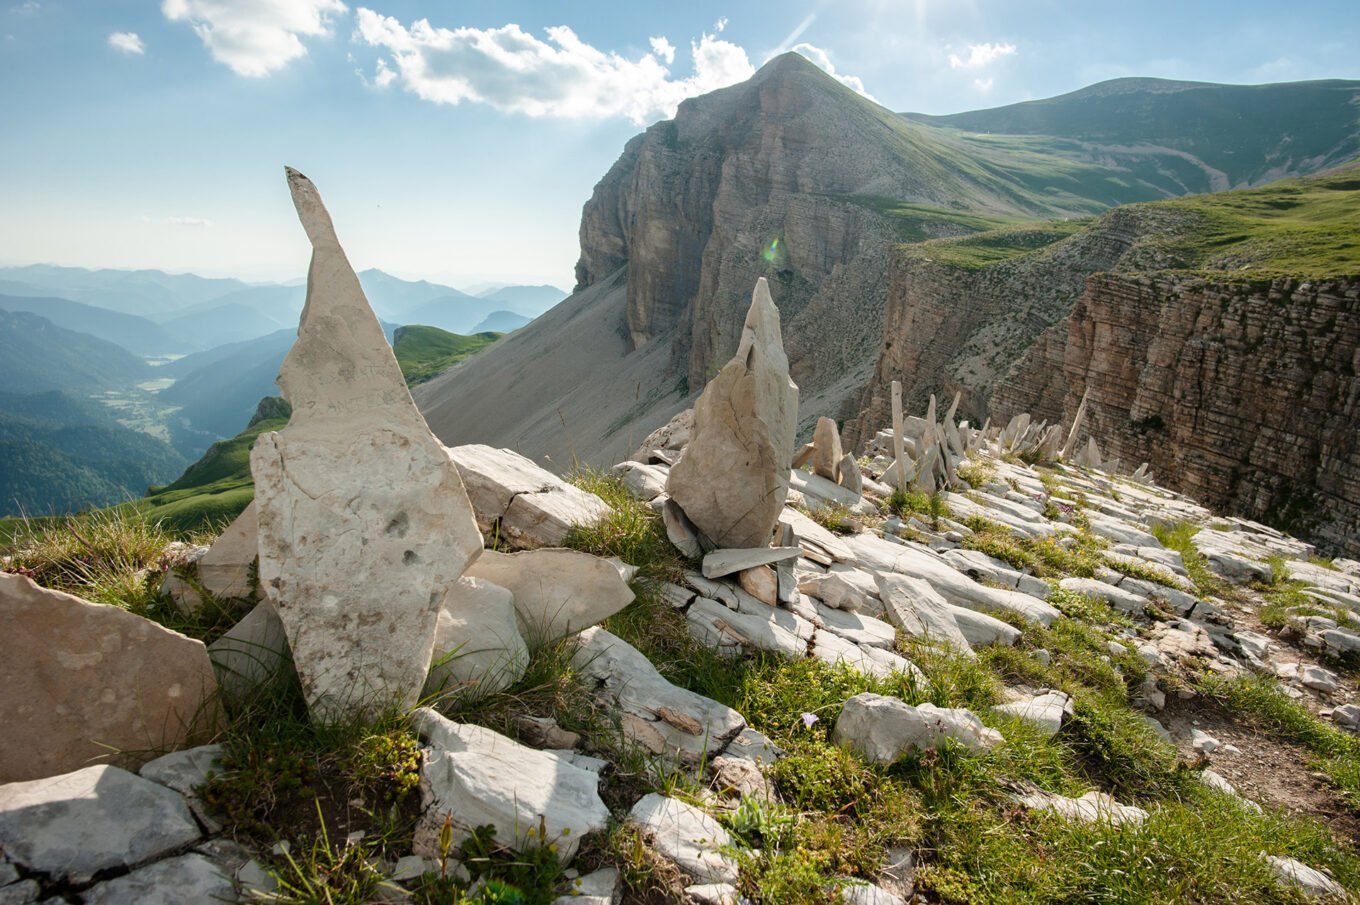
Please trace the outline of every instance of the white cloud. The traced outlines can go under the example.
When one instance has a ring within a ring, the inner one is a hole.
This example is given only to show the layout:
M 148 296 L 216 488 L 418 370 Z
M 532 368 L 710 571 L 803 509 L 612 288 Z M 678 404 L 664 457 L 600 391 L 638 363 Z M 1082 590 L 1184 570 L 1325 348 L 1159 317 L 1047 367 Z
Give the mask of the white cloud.
M 172 216 L 163 218 L 161 222 L 168 225 L 192 227 L 204 228 L 212 226 L 212 221 L 205 218 L 185 216 Z
M 9 12 L 13 14 L 22 15 L 28 15 L 36 13 L 40 8 L 40 3 L 35 0 L 25 0 L 25 2 L 10 7 Z
M 498 28 L 436 28 L 423 18 L 406 27 L 399 21 L 366 8 L 358 8 L 356 38 L 391 53 L 391 66 L 381 59 L 376 79 L 382 79 L 384 70 L 393 74 L 387 81 L 399 80 L 405 89 L 426 100 L 441 104 L 483 103 L 502 111 L 527 115 L 590 118 L 624 117 L 638 124 L 672 115 L 682 99 L 744 80 L 755 72 L 745 50 L 710 33 L 690 45 L 694 71 L 688 78 L 674 78 L 670 71 L 675 49 L 666 38 L 652 38 L 652 52 L 635 59 L 597 49 L 581 40 L 568 26 L 547 27 L 545 42 L 512 23 Z
M 728 23 L 728 17 L 722 17 L 716 21 L 714 25 L 714 29 L 715 33 L 720 33 L 724 31 Z
M 145 53 L 145 47 L 144 43 L 138 34 L 131 32 L 114 32 L 109 35 L 107 40 L 110 47 L 128 54 L 141 55 Z
M 649 38 L 654 55 L 662 59 L 669 65 L 673 63 L 676 50 L 667 38 L 661 36 Z
M 330 34 L 331 16 L 346 13 L 347 7 L 339 0 L 162 0 L 162 11 L 168 20 L 189 22 L 214 59 L 226 65 L 239 75 L 250 77 L 263 77 L 308 53 L 300 37 L 316 37 Z
M 986 93 L 990 92 L 994 84 L 994 77 L 986 77 L 984 78 L 976 78 L 973 82 L 974 87 L 981 93 Z
M 862 81 L 859 77 L 838 73 L 834 65 L 825 50 L 808 43 L 802 43 L 792 46 L 791 50 L 805 57 L 831 76 L 857 93 L 874 101 L 874 98 L 865 89 Z
M 948 58 L 951 68 L 976 69 L 985 67 L 999 59 L 1013 55 L 1018 51 L 1015 44 L 989 43 L 968 45 L 968 55 L 965 59 L 955 54 L 950 54 Z

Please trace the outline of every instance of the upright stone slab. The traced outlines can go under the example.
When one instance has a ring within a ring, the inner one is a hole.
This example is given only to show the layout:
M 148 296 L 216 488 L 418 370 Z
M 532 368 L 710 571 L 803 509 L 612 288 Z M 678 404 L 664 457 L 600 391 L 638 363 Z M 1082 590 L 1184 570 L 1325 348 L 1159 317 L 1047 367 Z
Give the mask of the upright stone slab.
M 839 469 L 840 462 L 843 456 L 841 441 L 836 423 L 831 418 L 819 417 L 814 430 L 813 470 L 815 474 L 837 483 L 841 483 Z
M 699 530 L 721 548 L 746 548 L 768 546 L 787 494 L 798 409 L 798 387 L 789 379 L 787 358 L 782 345 L 779 314 L 763 278 L 757 282 L 736 355 L 708 384 L 696 403 L 692 436 L 681 461 L 669 472 L 667 487 L 669 494 Z
M 283 621 L 309 708 L 321 720 L 340 720 L 395 704 L 407 708 L 416 702 L 429 667 L 440 601 L 483 545 L 459 472 L 414 405 L 391 349 L 335 234 L 332 222 L 313 184 L 291 168 L 287 175 L 300 220 L 314 248 L 298 339 L 284 361 L 278 382 L 294 413 L 283 432 L 262 434 L 251 453 L 256 490 L 261 585 Z
M 97 763 L 112 762 L 133 768 L 153 758 L 156 751 L 183 746 L 201 732 L 211 732 L 217 713 L 213 701 L 217 686 L 204 644 L 114 606 L 89 602 L 68 594 L 40 587 L 24 576 L 0 573 L 0 719 L 0 783 L 34 780 Z

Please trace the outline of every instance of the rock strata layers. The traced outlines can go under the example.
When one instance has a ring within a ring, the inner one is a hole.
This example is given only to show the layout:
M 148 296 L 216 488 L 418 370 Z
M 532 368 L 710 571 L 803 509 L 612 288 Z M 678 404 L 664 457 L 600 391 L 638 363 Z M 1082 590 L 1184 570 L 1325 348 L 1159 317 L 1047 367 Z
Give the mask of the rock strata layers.
M 283 364 L 278 382 L 294 413 L 283 432 L 262 434 L 252 451 L 251 465 L 256 484 L 261 583 L 285 627 L 308 706 L 322 719 L 336 719 L 396 704 L 410 707 L 419 695 L 430 661 L 440 601 L 483 545 L 460 474 L 415 407 L 394 357 L 337 238 L 331 220 L 313 184 L 297 171 L 287 173 L 298 215 L 313 247 L 306 302 L 296 342 Z

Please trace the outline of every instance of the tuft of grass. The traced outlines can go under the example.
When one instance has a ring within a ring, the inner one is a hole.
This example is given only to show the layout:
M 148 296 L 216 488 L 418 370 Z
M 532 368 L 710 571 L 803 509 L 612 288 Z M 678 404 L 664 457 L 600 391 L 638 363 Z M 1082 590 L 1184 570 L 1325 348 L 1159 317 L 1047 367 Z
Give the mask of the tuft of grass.
M 582 489 L 595 494 L 608 503 L 613 511 L 593 524 L 573 528 L 563 542 L 564 546 L 604 557 L 616 557 L 639 568 L 638 577 L 642 582 L 681 582 L 687 564 L 667 538 L 660 516 L 646 504 L 631 496 L 619 477 L 589 468 L 580 468 L 568 477 L 571 482 Z
M 903 519 L 909 518 L 913 513 L 925 516 L 930 522 L 933 529 L 938 529 L 940 519 L 951 517 L 952 513 L 940 494 L 921 491 L 911 491 L 895 488 L 882 504 L 888 513 Z
M 995 466 L 979 461 L 970 460 L 959 465 L 956 470 L 957 476 L 974 488 L 981 487 L 993 479 L 996 473 Z
M 1186 570 L 1197 591 L 1204 596 L 1222 596 L 1228 592 L 1227 584 L 1210 570 L 1206 559 L 1199 551 L 1193 542 L 1193 537 L 1200 529 L 1194 524 L 1184 521 L 1171 524 L 1153 525 L 1152 532 L 1165 547 L 1176 550 L 1181 553 Z
M 838 503 L 831 503 L 820 506 L 815 510 L 803 508 L 800 510 L 819 525 L 836 534 L 848 535 L 858 533 L 862 528 L 862 523 L 859 517 L 849 509 L 846 505 Z

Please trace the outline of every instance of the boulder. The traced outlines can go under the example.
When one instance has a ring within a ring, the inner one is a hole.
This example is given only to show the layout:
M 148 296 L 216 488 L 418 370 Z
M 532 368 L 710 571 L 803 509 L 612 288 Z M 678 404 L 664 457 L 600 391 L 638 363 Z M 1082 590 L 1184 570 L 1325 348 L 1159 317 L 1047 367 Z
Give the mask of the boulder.
M 599 623 L 630 604 L 635 596 L 616 562 L 582 552 L 558 548 L 542 548 L 510 554 L 487 550 L 468 570 L 466 575 L 506 588 L 512 593 L 521 633 L 532 650 Z
M 652 753 L 693 765 L 722 751 L 730 740 L 745 728 L 745 720 L 739 713 L 715 701 L 674 685 L 662 677 L 646 657 L 623 640 L 597 626 L 582 633 L 580 646 L 572 657 L 572 664 L 590 685 L 597 699 L 601 699 L 617 712 L 622 733 Z
M 642 798 L 632 809 L 630 817 L 643 831 L 651 836 L 655 848 L 701 884 L 736 883 L 738 876 L 738 864 L 724 851 L 732 844 L 728 833 L 716 820 L 692 805 L 651 792 Z
M 940 708 L 928 703 L 913 707 L 896 698 L 865 692 L 847 700 L 833 730 L 832 741 L 851 747 L 871 762 L 891 764 L 910 750 L 939 747 L 949 739 L 975 752 L 989 750 L 1004 741 L 1001 732 L 985 727 L 975 714 L 963 708 Z
M 187 846 L 201 838 L 201 832 L 180 794 L 114 766 L 98 765 L 41 779 L 0 785 L 0 847 L 8 859 L 24 869 L 79 884 L 87 882 L 101 871 L 130 867 Z
M 852 494 L 861 495 L 864 488 L 864 480 L 857 461 L 852 453 L 845 453 L 839 464 L 839 475 L 841 485 Z
M 797 419 L 798 391 L 788 374 L 788 362 L 781 342 L 779 316 L 763 277 L 757 282 L 736 354 L 707 385 L 695 405 L 693 431 L 684 456 L 669 472 L 666 490 L 697 528 L 721 548 L 767 547 L 785 501 Z
M 298 338 L 282 364 L 278 382 L 294 413 L 284 431 L 261 434 L 250 454 L 258 522 L 260 582 L 285 627 L 304 694 L 313 716 L 327 722 L 415 704 L 424 683 L 434 640 L 439 600 L 483 546 L 460 475 L 416 408 L 391 349 L 336 236 L 331 220 L 312 182 L 290 168 L 288 179 L 300 220 L 314 249 Z
M 476 696 L 498 692 L 511 686 L 522 677 L 529 662 L 529 650 L 520 632 L 513 594 L 505 588 L 483 579 L 464 575 L 448 589 L 440 606 L 430 669 L 422 696 L 470 694 Z
M 598 794 L 599 774 L 571 763 L 554 753 L 529 748 L 486 728 L 452 722 L 428 708 L 418 708 L 413 715 L 415 727 L 427 746 L 421 786 L 423 814 L 415 835 L 414 854 L 438 858 L 438 838 L 446 816 L 451 816 L 456 845 L 468 837 L 473 829 L 487 824 L 496 828 L 496 842 L 518 851 L 530 846 L 555 843 L 563 864 L 573 859 L 583 835 L 605 829 L 610 813 Z
M 597 496 L 568 483 L 515 451 L 474 444 L 448 448 L 446 452 L 462 477 L 480 529 L 490 540 L 497 540 L 519 549 L 559 546 L 573 527 L 592 524 L 610 513 L 610 507 Z
M 255 605 L 249 614 L 208 647 L 208 653 L 223 694 L 233 700 L 242 701 L 258 688 L 293 670 L 292 659 L 285 628 L 272 603 L 264 599 Z
M 197 562 L 197 577 L 200 585 L 217 599 L 255 599 L 258 589 L 253 574 L 258 554 L 258 528 L 256 504 L 252 501 L 240 515 L 231 523 L 211 545 L 207 553 Z
M 0 573 L 0 660 L 6 678 L 0 684 L 0 713 L 4 713 L 4 731 L 0 735 L 0 781 L 39 779 L 96 762 L 113 762 L 134 767 L 156 756 L 151 752 L 181 747 L 215 727 L 217 682 L 203 644 L 114 606 L 94 603 L 37 585 L 24 576 Z

